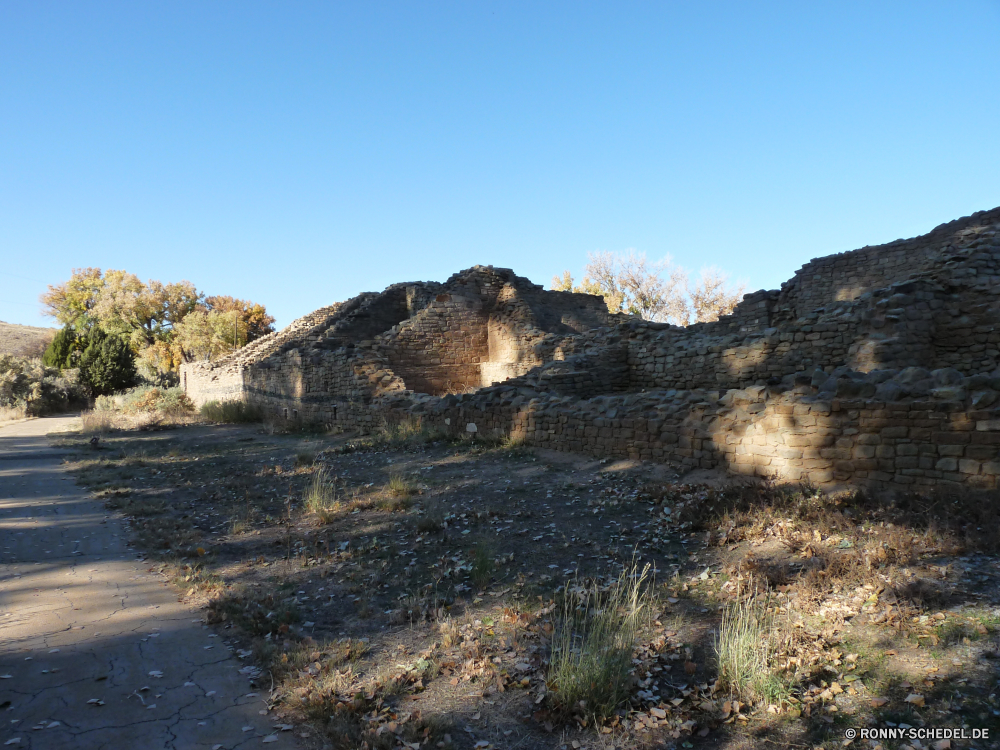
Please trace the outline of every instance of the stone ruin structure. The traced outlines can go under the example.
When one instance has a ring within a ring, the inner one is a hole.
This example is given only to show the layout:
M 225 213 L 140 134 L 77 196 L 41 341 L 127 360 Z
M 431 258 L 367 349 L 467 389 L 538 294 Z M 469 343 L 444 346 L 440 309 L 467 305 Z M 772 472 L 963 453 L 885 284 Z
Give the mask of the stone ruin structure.
M 678 464 L 683 470 L 711 469 L 825 486 L 844 485 L 923 490 L 941 486 L 996 488 L 1000 467 L 1000 214 L 1000 207 L 942 225 L 924 236 L 814 259 L 779 289 L 748 294 L 732 313 L 716 322 L 679 327 L 608 313 L 601 297 L 545 290 L 507 269 L 476 266 L 439 283 L 402 283 L 321 309 L 219 361 L 184 364 L 181 382 L 194 403 L 241 398 L 256 403 L 279 419 L 365 432 L 408 419 L 463 435 L 472 423 L 479 434 L 506 434 L 536 446 L 610 457 L 626 457 Z

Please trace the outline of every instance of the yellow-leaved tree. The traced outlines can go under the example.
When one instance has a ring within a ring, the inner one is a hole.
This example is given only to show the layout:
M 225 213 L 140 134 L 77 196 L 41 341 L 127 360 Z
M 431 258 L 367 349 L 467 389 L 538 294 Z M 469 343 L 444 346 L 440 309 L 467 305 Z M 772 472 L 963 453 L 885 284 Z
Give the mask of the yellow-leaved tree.
M 188 281 L 165 284 L 156 280 L 144 282 L 126 270 L 73 269 L 70 279 L 57 285 L 50 285 L 41 298 L 45 313 L 55 318 L 82 340 L 94 328 L 127 341 L 144 375 L 174 373 L 184 361 L 216 358 L 229 353 L 251 341 L 273 331 L 274 318 L 268 315 L 264 305 L 227 296 L 205 296 Z

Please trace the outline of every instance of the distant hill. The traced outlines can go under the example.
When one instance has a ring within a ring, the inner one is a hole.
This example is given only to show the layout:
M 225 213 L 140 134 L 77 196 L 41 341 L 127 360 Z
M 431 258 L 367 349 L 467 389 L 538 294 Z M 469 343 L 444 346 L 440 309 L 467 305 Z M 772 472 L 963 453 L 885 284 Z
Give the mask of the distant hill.
M 40 357 L 56 333 L 57 329 L 10 324 L 0 321 L 0 354 L 14 354 L 18 356 L 35 357 Z

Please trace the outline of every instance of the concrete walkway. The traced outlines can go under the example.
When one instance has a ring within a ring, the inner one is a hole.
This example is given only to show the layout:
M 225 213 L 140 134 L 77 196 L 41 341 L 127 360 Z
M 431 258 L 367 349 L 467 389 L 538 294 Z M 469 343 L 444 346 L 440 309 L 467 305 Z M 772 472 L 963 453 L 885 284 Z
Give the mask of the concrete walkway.
M 66 417 L 32 420 L 0 429 L 0 747 L 142 750 L 212 748 L 294 748 L 293 732 L 276 731 L 270 717 L 263 715 L 265 690 L 255 691 L 239 670 L 247 665 L 232 655 L 223 638 L 201 624 L 202 613 L 181 602 L 162 576 L 150 572 L 127 547 L 123 526 L 79 488 L 60 466 L 65 451 L 53 449 L 45 434 L 72 428 L 74 419 Z

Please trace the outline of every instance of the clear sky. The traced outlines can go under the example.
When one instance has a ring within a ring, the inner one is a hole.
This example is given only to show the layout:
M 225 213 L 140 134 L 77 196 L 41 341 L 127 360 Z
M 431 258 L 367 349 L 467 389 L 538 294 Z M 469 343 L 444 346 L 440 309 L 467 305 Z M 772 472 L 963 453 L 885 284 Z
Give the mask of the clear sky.
M 775 288 L 810 258 L 925 232 L 941 222 L 1000 205 L 1000 1 L 898 2 L 474 2 L 58 2 L 6 0 L 0 4 L 0 321 L 47 325 L 36 297 L 76 267 L 126 268 L 144 279 L 189 280 L 205 292 L 237 295 L 266 304 L 280 325 L 323 305 L 399 281 L 440 280 L 475 263 L 508 267 L 542 284 L 566 268 L 579 275 L 589 251 L 635 249 L 694 268 L 712 263 L 753 288 Z

